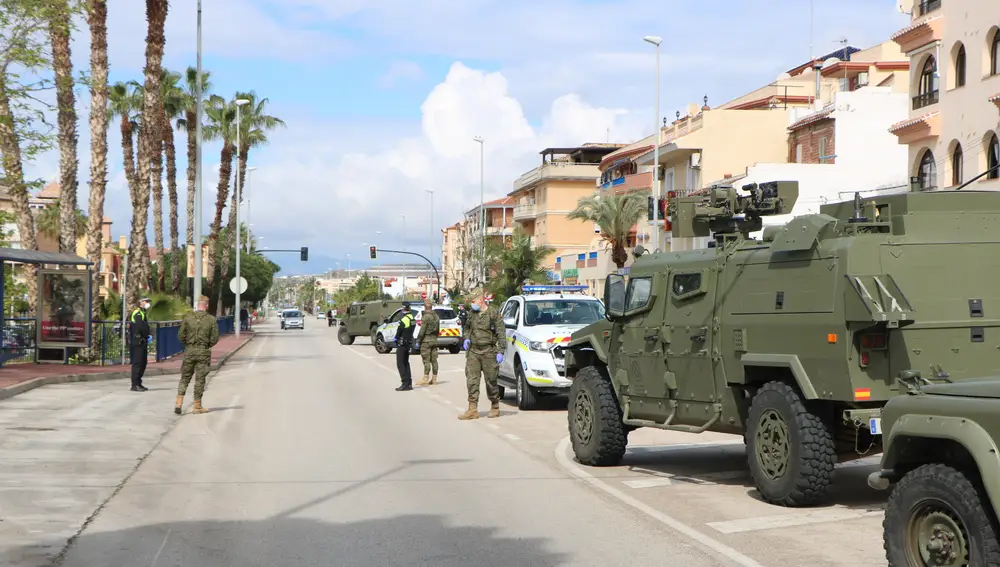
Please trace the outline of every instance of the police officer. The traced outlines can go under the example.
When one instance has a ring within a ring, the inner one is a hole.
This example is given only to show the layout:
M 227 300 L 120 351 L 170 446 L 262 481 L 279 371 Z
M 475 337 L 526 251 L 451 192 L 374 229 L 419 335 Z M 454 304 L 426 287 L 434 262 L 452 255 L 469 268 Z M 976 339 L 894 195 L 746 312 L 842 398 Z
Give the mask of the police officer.
M 437 342 L 440 331 L 440 318 L 433 309 L 431 300 L 425 300 L 420 331 L 418 332 L 417 343 L 423 363 L 424 371 L 423 378 L 417 385 L 422 386 L 436 384 L 438 371 L 438 351 Z
M 402 305 L 404 312 L 404 316 L 400 319 L 396 334 L 396 342 L 397 350 L 396 357 L 397 369 L 399 373 L 401 381 L 401 385 L 395 391 L 409 391 L 413 389 L 409 359 L 410 351 L 412 347 L 414 338 L 415 318 L 410 308 L 410 303 L 404 301 Z
M 150 298 L 142 298 L 139 302 L 139 306 L 132 310 L 129 317 L 130 329 L 131 390 L 143 392 L 149 390 L 141 382 L 147 365 L 148 345 L 152 339 L 146 313 L 151 304 Z
M 467 323 L 463 328 L 463 347 L 467 352 L 465 371 L 469 406 L 467 411 L 457 418 L 461 420 L 478 419 L 478 408 L 480 376 L 482 374 L 491 406 L 488 417 L 492 418 L 499 417 L 500 413 L 499 407 L 500 397 L 497 379 L 499 365 L 502 361 L 506 343 L 506 334 L 502 319 L 498 310 L 488 306 L 485 300 L 485 291 L 480 287 L 472 292 L 472 312 L 469 316 Z
M 207 312 L 208 298 L 203 296 L 198 299 L 197 310 L 185 315 L 178 331 L 178 338 L 184 346 L 184 354 L 174 413 L 180 415 L 185 394 L 193 374 L 195 377 L 193 413 L 201 413 L 205 411 L 201 404 L 207 375 L 211 364 L 211 349 L 219 340 L 218 324 L 216 318 Z

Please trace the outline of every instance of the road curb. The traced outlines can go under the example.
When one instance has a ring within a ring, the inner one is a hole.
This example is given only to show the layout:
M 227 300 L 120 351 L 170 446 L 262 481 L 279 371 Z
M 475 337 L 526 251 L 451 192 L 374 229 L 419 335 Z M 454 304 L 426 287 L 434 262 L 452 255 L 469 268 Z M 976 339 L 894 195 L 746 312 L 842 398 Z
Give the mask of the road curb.
M 65 375 L 40 377 L 0 389 L 0 400 L 7 399 L 40 387 L 47 385 L 81 382 L 89 382 L 131 378 L 131 371 L 118 371 L 118 372 L 70 374 Z M 218 371 L 233 356 L 256 337 L 256 334 L 251 334 L 248 338 L 231 351 L 220 357 L 219 361 L 210 366 L 210 372 Z M 165 368 L 147 367 L 143 377 L 160 376 L 180 373 L 180 368 Z

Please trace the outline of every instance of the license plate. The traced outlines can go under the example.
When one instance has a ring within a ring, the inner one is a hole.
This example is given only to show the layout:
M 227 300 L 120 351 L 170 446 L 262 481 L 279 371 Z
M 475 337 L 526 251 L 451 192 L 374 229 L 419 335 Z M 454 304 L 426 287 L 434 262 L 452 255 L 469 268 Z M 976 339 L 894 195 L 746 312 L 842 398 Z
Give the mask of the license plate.
M 881 418 L 870 418 L 869 423 L 871 434 L 876 435 L 882 435 L 881 422 Z

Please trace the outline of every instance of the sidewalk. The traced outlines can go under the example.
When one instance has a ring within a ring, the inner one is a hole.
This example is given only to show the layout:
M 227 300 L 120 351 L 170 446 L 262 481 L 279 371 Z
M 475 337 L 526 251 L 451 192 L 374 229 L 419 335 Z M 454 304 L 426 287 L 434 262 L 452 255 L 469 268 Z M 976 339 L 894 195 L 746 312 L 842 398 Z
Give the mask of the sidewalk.
M 13 364 L 0 368 L 0 399 L 5 399 L 48 384 L 58 384 L 72 382 L 119 379 L 130 378 L 131 365 L 100 366 L 53 364 Z M 243 331 L 238 340 L 234 333 L 222 336 L 212 351 L 212 370 L 216 370 L 253 338 L 256 333 Z M 183 353 L 157 363 L 150 352 L 150 359 L 143 377 L 150 377 L 171 374 L 179 374 L 183 358 Z

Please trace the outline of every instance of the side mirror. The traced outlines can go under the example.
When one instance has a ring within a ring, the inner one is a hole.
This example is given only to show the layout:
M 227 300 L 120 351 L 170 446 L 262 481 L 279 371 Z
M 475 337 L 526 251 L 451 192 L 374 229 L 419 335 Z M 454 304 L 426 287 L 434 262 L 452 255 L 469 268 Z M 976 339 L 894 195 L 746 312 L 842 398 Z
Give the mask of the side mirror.
M 623 315 L 625 306 L 625 300 L 626 284 L 624 276 L 616 274 L 609 274 L 606 279 L 604 293 L 604 300 L 607 318 L 612 319 Z
M 516 329 L 517 327 L 516 319 L 514 318 L 505 318 L 504 320 L 504 324 L 506 328 L 511 329 Z

